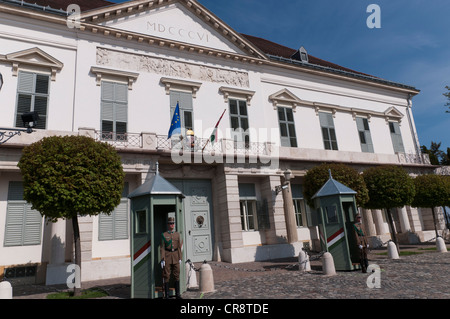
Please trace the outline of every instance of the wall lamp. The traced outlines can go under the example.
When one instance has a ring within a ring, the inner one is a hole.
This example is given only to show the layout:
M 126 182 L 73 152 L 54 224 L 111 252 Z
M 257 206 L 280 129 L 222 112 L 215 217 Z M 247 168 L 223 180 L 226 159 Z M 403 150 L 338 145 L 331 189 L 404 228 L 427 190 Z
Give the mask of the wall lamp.
M 285 183 L 279 186 L 276 186 L 275 189 L 276 195 L 277 195 L 283 191 L 289 188 L 289 185 L 290 181 L 294 176 L 291 170 L 290 171 L 289 169 L 284 172 L 285 182 Z
M 39 119 L 39 115 L 37 111 L 33 111 L 35 112 L 30 112 L 22 114 L 21 116 L 23 123 L 26 128 L 27 129 L 10 129 L 0 128 L 0 145 L 4 144 L 12 138 L 17 135 L 21 136 L 21 133 L 25 132 L 29 134 L 33 133 L 33 127 L 36 127 L 37 123 Z

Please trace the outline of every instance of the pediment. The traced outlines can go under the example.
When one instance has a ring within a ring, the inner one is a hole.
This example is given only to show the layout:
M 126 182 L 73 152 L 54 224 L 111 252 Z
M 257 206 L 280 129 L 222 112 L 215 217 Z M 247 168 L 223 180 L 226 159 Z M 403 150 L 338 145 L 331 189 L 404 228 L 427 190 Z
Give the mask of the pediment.
M 228 26 L 195 0 L 174 0 L 148 1 L 136 0 L 83 13 L 81 21 L 85 23 L 84 27 L 90 29 L 94 28 L 96 32 L 104 32 L 108 35 L 112 33 L 117 37 L 124 37 L 131 39 L 136 36 L 140 42 L 147 41 L 146 37 L 150 37 L 149 43 L 157 43 L 164 45 L 160 40 L 174 41 L 171 47 L 180 46 L 175 44 L 183 43 L 204 49 L 210 49 L 226 53 L 219 56 L 224 56 L 228 53 L 252 58 L 267 59 L 265 55 L 249 41 Z M 99 28 L 92 27 L 92 24 L 96 24 Z
M 401 112 L 394 107 L 390 107 L 385 113 L 385 116 L 393 118 L 403 118 L 404 116 Z
M 299 98 L 297 96 L 287 89 L 283 89 L 269 96 L 269 99 L 272 103 L 275 109 L 280 105 L 286 105 L 291 106 L 294 110 L 295 112 L 296 107 L 302 103 L 302 100 Z
M 32 48 L 16 52 L 4 55 L 0 59 L 5 62 L 13 64 L 13 76 L 17 76 L 20 65 L 25 65 L 48 69 L 51 70 L 52 76 L 52 80 L 55 81 L 56 72 L 63 68 L 64 64 L 57 59 L 52 56 L 39 48 L 35 47 L 36 48 Z

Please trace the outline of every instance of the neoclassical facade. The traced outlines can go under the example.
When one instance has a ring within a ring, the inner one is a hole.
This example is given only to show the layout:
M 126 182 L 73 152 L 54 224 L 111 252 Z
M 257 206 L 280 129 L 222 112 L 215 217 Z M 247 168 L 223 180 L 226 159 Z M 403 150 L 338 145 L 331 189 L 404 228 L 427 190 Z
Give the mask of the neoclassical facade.
M 290 49 L 267 40 L 238 33 L 195 0 L 132 1 L 116 4 L 101 0 L 90 1 L 81 5 L 81 14 L 68 15 L 67 8 L 73 1 L 61 0 L 24 2 L 11 0 L 0 0 L 0 72 L 4 80 L 0 92 L 1 115 L 0 166 L 0 276 L 20 281 L 44 282 L 50 284 L 67 282 L 67 268 L 73 261 L 71 222 L 61 221 L 54 224 L 48 223 L 23 200 L 23 182 L 17 166 L 23 147 L 49 135 L 85 135 L 114 145 L 121 156 L 126 175 L 122 202 L 111 216 L 82 217 L 81 224 L 83 281 L 130 276 L 130 204 L 126 196 L 154 175 L 158 162 L 160 174 L 184 193 L 185 257 L 194 261 L 217 260 L 235 263 L 295 256 L 304 247 L 321 249 L 313 210 L 306 205 L 302 192 L 303 178 L 308 170 L 322 163 L 343 163 L 362 171 L 375 165 L 391 164 L 402 166 L 413 175 L 434 172 L 435 168 L 421 152 L 412 110 L 412 99 L 420 92 L 416 88 L 380 79 L 313 57 L 304 48 Z M 426 241 L 434 237 L 433 219 L 430 210 L 403 207 L 394 212 L 395 226 L 401 240 L 407 242 Z M 384 211 L 361 210 L 367 231 L 375 244 L 385 242 L 391 236 Z M 9 139 L 8 130 L 26 128 L 21 115 L 36 111 L 40 116 L 32 134 L 22 133 Z M 181 132 L 168 140 L 168 132 L 177 104 L 180 110 Z M 224 110 L 225 114 L 219 124 L 215 141 L 210 143 L 210 137 Z M 281 187 L 289 179 L 292 196 L 285 196 Z M 444 229 L 443 218 L 440 214 L 438 229 Z

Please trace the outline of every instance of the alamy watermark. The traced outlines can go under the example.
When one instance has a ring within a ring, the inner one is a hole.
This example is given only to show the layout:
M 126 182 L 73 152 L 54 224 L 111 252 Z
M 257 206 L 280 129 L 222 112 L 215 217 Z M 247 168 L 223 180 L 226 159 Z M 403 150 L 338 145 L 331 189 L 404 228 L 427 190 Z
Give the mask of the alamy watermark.
M 367 282 L 367 287 L 371 289 L 380 289 L 381 287 L 381 270 L 380 266 L 373 264 L 368 267 L 367 272 L 372 274 L 368 277 Z
M 215 139 L 204 139 L 191 136 L 179 135 L 166 142 L 170 144 L 171 150 L 171 158 L 174 164 L 200 164 L 204 163 L 211 164 L 221 164 L 225 163 L 230 164 L 258 164 L 266 168 L 273 169 L 278 169 L 280 162 L 280 132 L 278 128 L 250 128 L 246 130 L 240 129 L 232 129 L 228 128 L 224 131 L 217 129 Z M 202 132 L 201 125 L 201 121 L 195 121 L 196 131 Z M 213 129 L 208 129 L 204 131 L 203 136 L 207 136 Z M 219 140 L 216 136 L 220 136 Z
M 379 5 L 375 4 L 370 4 L 367 8 L 366 12 L 370 14 L 366 21 L 367 27 L 370 29 L 375 29 L 373 28 L 380 29 L 381 27 L 381 9 Z
M 79 266 L 75 264 L 71 264 L 67 267 L 66 272 L 70 274 L 67 279 L 66 282 L 68 288 L 71 289 L 75 288 L 80 289 L 81 287 L 81 270 Z
M 67 27 L 72 29 L 75 28 L 80 28 L 81 24 L 81 9 L 79 5 L 75 4 L 70 4 L 67 8 L 67 13 L 69 14 L 66 21 Z

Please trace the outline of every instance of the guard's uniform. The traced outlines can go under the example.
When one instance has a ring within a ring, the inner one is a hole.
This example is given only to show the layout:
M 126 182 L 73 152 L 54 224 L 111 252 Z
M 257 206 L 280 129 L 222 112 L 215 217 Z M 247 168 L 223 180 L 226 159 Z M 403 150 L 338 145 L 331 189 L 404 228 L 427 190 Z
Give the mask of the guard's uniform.
M 367 255 L 368 251 L 368 243 L 362 228 L 361 224 L 357 223 L 353 224 L 355 232 L 356 241 L 360 252 L 360 261 L 363 273 L 364 271 L 365 273 L 369 265 L 368 264 L 368 259 Z
M 165 260 L 165 265 L 163 271 L 163 275 L 165 282 L 169 283 L 171 273 L 173 274 L 175 281 L 179 282 L 180 272 L 180 260 L 182 260 L 182 241 L 179 232 L 169 232 L 169 231 L 162 234 L 161 246 L 160 250 L 161 254 L 161 260 Z

